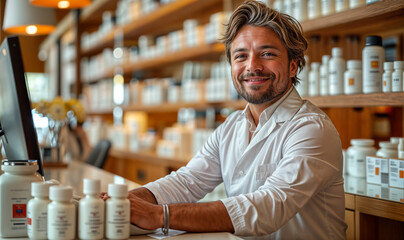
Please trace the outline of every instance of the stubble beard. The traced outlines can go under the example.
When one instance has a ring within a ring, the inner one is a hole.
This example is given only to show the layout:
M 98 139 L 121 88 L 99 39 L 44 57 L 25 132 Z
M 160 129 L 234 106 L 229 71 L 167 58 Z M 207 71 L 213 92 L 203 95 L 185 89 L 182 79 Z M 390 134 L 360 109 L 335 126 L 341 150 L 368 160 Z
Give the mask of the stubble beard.
M 240 75 L 237 81 L 239 85 L 235 87 L 240 96 L 242 96 L 248 103 L 255 104 L 261 104 L 272 100 L 284 94 L 288 88 L 288 84 L 286 84 L 284 88 L 279 91 L 276 91 L 274 85 L 272 84 L 268 87 L 267 91 L 262 94 L 251 94 L 247 92 L 245 86 L 243 85 L 243 81 L 244 81 L 246 77 L 260 77 L 269 78 L 268 82 L 269 81 L 275 82 L 276 76 L 274 73 L 263 74 L 262 72 L 252 72 L 254 73 L 244 74 Z M 261 90 L 262 86 L 250 86 L 249 88 L 255 91 Z

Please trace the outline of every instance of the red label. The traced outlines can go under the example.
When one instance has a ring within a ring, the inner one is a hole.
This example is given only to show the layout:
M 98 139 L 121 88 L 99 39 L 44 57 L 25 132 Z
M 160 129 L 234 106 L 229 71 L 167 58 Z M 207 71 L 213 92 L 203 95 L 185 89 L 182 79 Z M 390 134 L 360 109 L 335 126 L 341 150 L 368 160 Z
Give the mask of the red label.
M 26 218 L 26 204 L 13 204 L 13 218 Z
M 32 221 L 31 218 L 27 218 L 27 223 L 28 225 L 32 225 Z

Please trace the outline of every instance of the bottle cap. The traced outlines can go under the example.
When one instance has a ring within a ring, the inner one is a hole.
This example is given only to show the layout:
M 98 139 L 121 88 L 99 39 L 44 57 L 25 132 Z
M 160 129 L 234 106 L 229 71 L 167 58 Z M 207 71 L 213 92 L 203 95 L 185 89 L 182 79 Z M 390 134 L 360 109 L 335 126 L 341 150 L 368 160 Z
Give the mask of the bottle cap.
M 69 201 L 72 199 L 73 193 L 73 189 L 69 186 L 51 186 L 49 190 L 49 196 L 50 200 L 55 201 Z
M 394 69 L 403 69 L 404 67 L 404 61 L 394 61 Z
M 50 186 L 54 185 L 54 184 L 47 182 L 32 182 L 31 185 L 31 195 L 34 197 L 48 197 L 49 195 L 49 190 Z
M 399 138 L 398 151 L 404 151 L 404 138 Z
M 111 197 L 127 197 L 128 193 L 128 186 L 125 184 L 109 184 L 108 187 L 108 195 Z
M 394 69 L 393 64 L 393 62 L 384 62 L 384 69 L 385 71 L 388 70 L 392 71 Z
M 335 48 L 332 48 L 332 56 L 335 57 L 342 57 L 342 53 L 343 53 L 341 48 L 337 47 L 333 47 Z
M 382 46 L 382 37 L 380 36 L 368 36 L 366 37 L 365 46 Z
M 359 60 L 348 60 L 347 63 L 347 68 L 350 69 L 361 69 L 362 65 L 361 61 Z
M 388 141 L 381 141 L 383 142 L 379 142 L 379 146 L 382 148 L 391 149 L 397 150 L 398 143 L 392 143 Z
M 329 62 L 330 56 L 328 55 L 323 55 L 322 58 L 322 64 L 324 64 L 328 65 L 328 60 Z
M 100 187 L 100 180 L 96 179 L 91 179 L 85 178 L 83 181 L 83 193 L 86 194 L 99 194 L 101 192 Z
M 373 146 L 374 144 L 374 140 L 372 139 L 351 139 L 351 145 L 360 146 Z
M 311 64 L 311 68 L 315 70 L 319 69 L 320 65 L 320 63 L 318 62 L 312 62 Z

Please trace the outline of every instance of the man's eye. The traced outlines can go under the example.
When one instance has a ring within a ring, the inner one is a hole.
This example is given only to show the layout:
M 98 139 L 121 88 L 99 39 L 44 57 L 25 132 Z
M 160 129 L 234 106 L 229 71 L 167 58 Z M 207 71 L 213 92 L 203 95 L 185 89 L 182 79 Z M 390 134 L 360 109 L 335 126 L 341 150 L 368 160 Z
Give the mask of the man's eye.
M 236 55 L 234 59 L 237 60 L 245 58 L 245 55 L 243 54 L 239 54 L 241 55 Z
M 262 55 L 266 57 L 275 56 L 275 54 L 267 52 L 262 54 Z

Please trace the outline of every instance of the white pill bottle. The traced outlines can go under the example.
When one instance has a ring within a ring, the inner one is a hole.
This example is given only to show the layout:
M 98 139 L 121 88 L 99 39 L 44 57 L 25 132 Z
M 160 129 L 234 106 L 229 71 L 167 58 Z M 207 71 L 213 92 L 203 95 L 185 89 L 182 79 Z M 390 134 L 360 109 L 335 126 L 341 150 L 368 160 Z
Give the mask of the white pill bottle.
M 0 222 L 0 238 L 13 237 L 27 237 L 27 204 L 31 197 L 31 183 L 42 181 L 41 176 L 36 172 L 38 169 L 37 161 L 25 160 L 3 160 L 1 168 L 4 172 L 0 177 L 0 207 L 1 211 Z
M 83 192 L 86 196 L 80 200 L 79 204 L 79 208 L 78 229 L 80 239 L 89 239 L 93 240 L 98 239 L 104 239 L 104 219 L 105 207 L 104 200 L 99 198 L 100 190 L 100 180 L 92 179 L 83 179 Z
M 374 139 L 351 139 L 351 147 L 348 148 L 347 153 L 348 157 L 347 160 L 347 171 L 348 175 L 356 177 L 366 177 L 366 156 L 375 156 L 377 151 L 374 145 Z
M 363 76 L 363 93 L 377 93 L 382 92 L 382 84 L 383 66 L 385 59 L 385 51 L 382 45 L 382 38 L 379 36 L 367 36 L 365 46 L 362 52 Z
M 71 240 L 75 239 L 76 233 L 76 208 L 72 201 L 73 191 L 70 186 L 51 186 L 50 189 L 49 197 L 52 202 L 48 204 L 48 239 L 53 240 Z
M 108 194 L 110 198 L 106 202 L 106 230 L 105 237 L 108 239 L 128 239 L 130 235 L 130 203 L 127 198 L 128 192 L 128 188 L 126 184 L 108 184 Z

